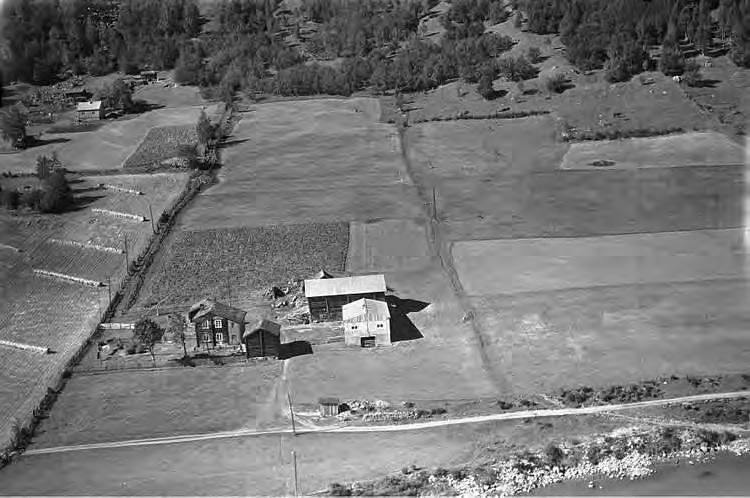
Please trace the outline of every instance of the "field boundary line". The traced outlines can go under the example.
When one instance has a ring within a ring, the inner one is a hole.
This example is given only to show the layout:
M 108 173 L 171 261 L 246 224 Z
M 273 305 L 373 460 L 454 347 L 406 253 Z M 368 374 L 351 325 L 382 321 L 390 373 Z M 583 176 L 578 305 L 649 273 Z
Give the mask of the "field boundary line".
M 414 423 L 404 424 L 362 426 L 326 427 L 297 431 L 297 435 L 324 433 L 329 434 L 346 433 L 398 432 L 436 428 L 449 426 L 522 419 L 602 414 L 652 406 L 663 406 L 678 403 L 746 398 L 750 398 L 750 391 L 733 391 L 735 392 L 701 394 L 620 404 L 598 405 L 584 407 L 529 410 Z M 92 443 L 76 445 L 71 445 L 28 450 L 23 454 L 28 456 L 89 450 L 161 445 L 210 440 L 271 435 L 294 434 L 291 428 L 261 431 L 245 429 L 222 432 L 137 439 L 115 442 Z

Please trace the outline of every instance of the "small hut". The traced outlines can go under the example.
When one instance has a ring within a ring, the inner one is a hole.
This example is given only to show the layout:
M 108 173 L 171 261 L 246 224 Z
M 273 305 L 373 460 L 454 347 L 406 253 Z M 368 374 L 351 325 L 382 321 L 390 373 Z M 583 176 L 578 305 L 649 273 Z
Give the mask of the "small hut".
M 247 322 L 245 326 L 245 331 L 242 337 L 246 352 L 247 358 L 254 357 L 278 357 L 280 346 L 280 339 L 281 327 L 279 324 L 267 319 L 259 319 L 252 322 Z
M 339 411 L 339 399 L 332 397 L 320 397 L 319 400 L 319 412 L 322 417 L 338 415 Z

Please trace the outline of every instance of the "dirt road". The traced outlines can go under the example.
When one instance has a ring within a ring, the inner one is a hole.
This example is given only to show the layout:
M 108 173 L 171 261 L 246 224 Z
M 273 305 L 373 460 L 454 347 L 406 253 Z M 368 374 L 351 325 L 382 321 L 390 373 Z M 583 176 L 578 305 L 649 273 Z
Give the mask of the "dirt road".
M 461 418 L 395 425 L 363 426 L 342 426 L 300 430 L 296 434 L 301 435 L 309 433 L 355 433 L 378 432 L 398 432 L 420 430 L 446 426 L 531 418 L 572 416 L 621 411 L 639 408 L 689 402 L 696 402 L 725 399 L 750 398 L 750 391 L 736 391 L 737 392 L 703 394 L 614 405 L 601 405 L 576 408 L 568 408 L 529 410 Z M 205 434 L 173 436 L 113 442 L 54 447 L 28 450 L 23 454 L 27 456 L 88 450 L 171 444 L 219 439 L 248 437 L 277 434 L 292 434 L 291 428 L 278 428 L 261 431 L 246 429 Z

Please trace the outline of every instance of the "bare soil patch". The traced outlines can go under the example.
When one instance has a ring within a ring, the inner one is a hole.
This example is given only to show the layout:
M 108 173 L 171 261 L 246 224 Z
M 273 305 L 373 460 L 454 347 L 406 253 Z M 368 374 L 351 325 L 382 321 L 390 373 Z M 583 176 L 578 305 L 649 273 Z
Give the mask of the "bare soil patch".
M 630 168 L 673 167 L 707 165 L 740 165 L 744 163 L 744 149 L 725 136 L 714 132 L 703 132 L 648 138 L 637 138 L 621 140 L 574 143 L 565 155 L 560 168 L 565 169 Z
M 163 160 L 175 157 L 179 157 L 183 154 L 179 147 L 196 145 L 198 140 L 195 124 L 188 125 L 156 127 L 149 130 L 149 131 L 134 153 L 130 155 L 123 165 L 124 168 L 156 166 Z

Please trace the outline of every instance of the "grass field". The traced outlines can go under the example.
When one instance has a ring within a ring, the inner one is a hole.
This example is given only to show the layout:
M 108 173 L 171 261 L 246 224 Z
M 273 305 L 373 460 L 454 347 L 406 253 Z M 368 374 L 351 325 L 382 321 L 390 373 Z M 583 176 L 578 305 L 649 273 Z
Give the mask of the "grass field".
M 68 383 L 49 418 L 44 421 L 35 437 L 33 447 L 42 447 L 185 434 L 204 433 L 235 429 L 241 426 L 254 427 L 259 407 L 265 403 L 281 370 L 281 362 L 270 361 L 251 365 L 220 368 L 189 367 L 152 372 L 148 371 L 134 371 L 112 372 L 96 375 L 75 375 Z
M 561 420 L 551 419 L 527 423 L 519 422 L 488 423 L 399 433 L 329 434 L 307 434 L 303 436 L 269 436 L 197 442 L 144 448 L 137 447 L 22 457 L 15 463 L 0 473 L 0 494 L 29 495 L 62 494 L 99 495 L 124 494 L 136 496 L 151 495 L 292 495 L 294 490 L 291 450 L 296 451 L 299 489 L 300 494 L 309 494 L 326 488 L 330 483 L 374 478 L 400 471 L 402 467 L 413 464 L 428 469 L 439 467 L 448 468 L 472 462 L 485 462 L 515 445 L 543 446 L 547 441 L 584 436 L 593 432 L 606 432 L 626 424 L 622 421 L 587 416 Z
M 611 385 L 675 374 L 707 375 L 713 373 L 739 373 L 746 370 L 750 344 L 744 325 L 749 318 L 746 304 L 750 291 L 748 280 L 713 280 L 700 282 L 631 284 L 477 297 L 473 301 L 484 335 L 484 341 L 491 356 L 510 355 L 512 359 L 508 374 L 515 392 L 546 392 L 564 386 Z
M 421 213 L 414 188 L 409 182 L 401 160 L 397 133 L 394 127 L 376 122 L 380 114 L 377 100 L 360 98 L 347 100 L 335 99 L 290 101 L 257 105 L 251 112 L 245 113 L 222 153 L 223 166 L 219 175 L 219 184 L 201 194 L 180 220 L 182 228 L 191 230 L 226 227 L 417 217 Z
M 263 227 L 193 231 L 180 231 L 170 236 L 155 261 L 145 291 L 139 299 L 140 304 L 162 301 L 169 305 L 191 304 L 207 296 L 223 297 L 229 284 L 234 301 L 243 301 L 258 291 L 268 290 L 273 285 L 283 285 L 291 279 L 306 278 L 323 268 L 333 271 L 343 270 L 348 238 L 348 227 L 346 223 L 289 225 Z
M 422 223 L 412 220 L 385 220 L 371 223 L 351 222 L 349 228 L 349 247 L 346 259 L 346 269 L 350 272 L 385 271 L 395 271 L 403 269 L 416 269 L 430 263 L 430 251 L 428 246 L 426 230 Z
M 681 282 L 744 278 L 748 270 L 744 228 L 731 230 L 710 230 L 570 238 L 464 241 L 453 244 L 453 256 L 464 287 L 469 295 L 511 294 L 573 288 L 588 288 L 600 286 L 633 285 L 666 282 Z
M 715 132 L 705 132 L 646 138 L 637 138 L 613 141 L 588 142 L 574 143 L 565 155 L 560 166 L 563 169 L 628 168 L 667 167 L 744 164 L 744 149 L 725 136 Z M 606 161 L 612 164 L 596 166 L 597 161 Z
M 73 171 L 108 170 L 120 169 L 125 161 L 136 149 L 143 138 L 151 128 L 162 126 L 195 124 L 202 107 L 180 107 L 159 109 L 136 116 L 110 122 L 96 131 L 64 134 L 45 134 L 41 139 L 50 143 L 11 154 L 4 154 L 0 163 L 0 172 L 27 173 L 34 172 L 36 156 L 57 151 L 60 160 L 67 169 Z M 211 114 L 215 106 L 208 106 L 206 113 Z

